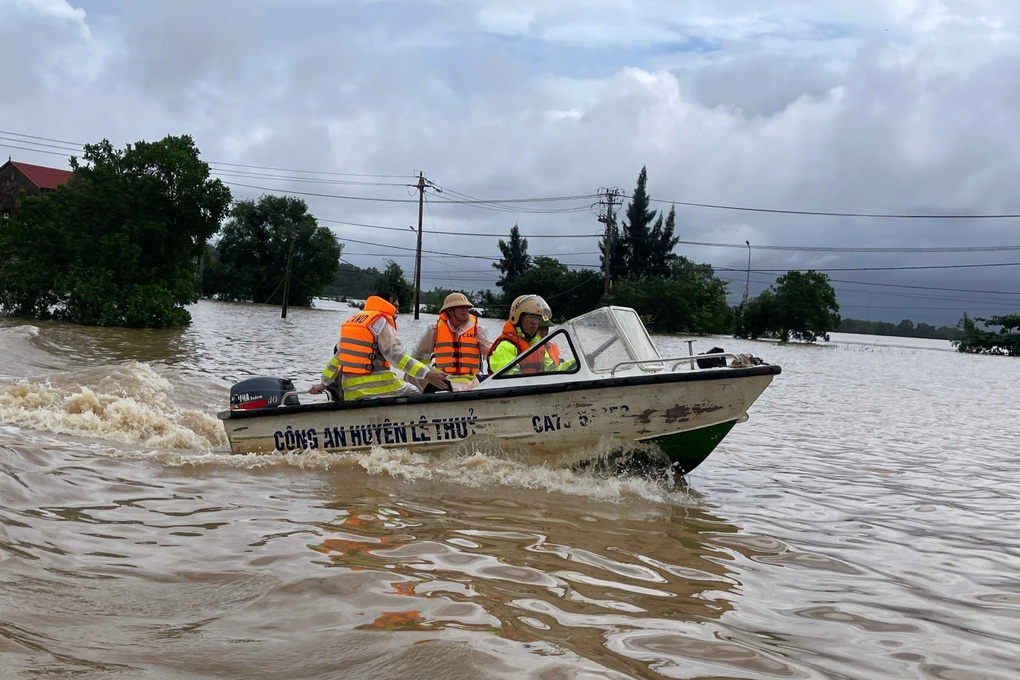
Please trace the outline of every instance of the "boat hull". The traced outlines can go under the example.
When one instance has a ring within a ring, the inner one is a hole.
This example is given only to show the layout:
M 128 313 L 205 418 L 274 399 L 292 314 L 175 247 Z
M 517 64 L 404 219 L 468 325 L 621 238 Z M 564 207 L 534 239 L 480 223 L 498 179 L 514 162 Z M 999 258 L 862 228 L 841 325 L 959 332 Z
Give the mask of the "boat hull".
M 378 447 L 407 449 L 413 452 L 475 451 L 492 443 L 547 465 L 569 465 L 591 457 L 597 448 L 634 443 L 655 444 L 682 473 L 692 470 L 708 456 L 779 373 L 779 366 L 766 365 L 638 377 L 616 378 L 552 385 L 548 384 L 334 404 L 320 403 L 245 411 L 228 411 L 220 414 L 233 453 L 296 453 L 309 451 L 356 452 Z

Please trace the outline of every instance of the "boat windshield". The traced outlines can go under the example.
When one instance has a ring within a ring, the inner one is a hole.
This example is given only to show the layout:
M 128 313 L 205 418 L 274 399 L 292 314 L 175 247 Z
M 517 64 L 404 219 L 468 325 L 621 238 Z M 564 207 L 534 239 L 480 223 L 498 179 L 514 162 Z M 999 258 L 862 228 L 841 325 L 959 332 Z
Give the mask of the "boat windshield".
M 570 327 L 574 339 L 578 345 L 577 350 L 586 360 L 591 370 L 598 372 L 611 370 L 620 363 L 652 360 L 660 358 L 639 316 L 633 309 L 622 307 L 603 307 L 573 319 L 564 324 Z

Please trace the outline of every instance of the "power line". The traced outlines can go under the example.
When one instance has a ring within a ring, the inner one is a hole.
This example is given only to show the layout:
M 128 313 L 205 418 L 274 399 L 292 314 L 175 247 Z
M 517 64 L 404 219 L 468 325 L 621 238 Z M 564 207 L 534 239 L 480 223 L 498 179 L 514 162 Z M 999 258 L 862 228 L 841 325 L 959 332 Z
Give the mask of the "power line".
M 65 150 L 63 146 L 56 144 L 52 144 L 37 142 L 26 142 L 23 140 L 11 137 L 0 135 L 0 139 L 22 143 L 29 143 L 40 146 Z
M 825 246 L 814 246 L 754 245 L 754 250 L 763 251 L 815 252 L 842 253 L 950 253 L 979 252 L 1003 252 L 1020 250 L 1020 245 L 966 246 L 922 247 L 869 248 Z M 316 217 L 317 221 L 335 224 L 403 232 L 405 228 Z M 534 239 L 549 238 L 568 239 L 597 238 L 599 234 L 589 233 L 579 234 L 521 234 L 522 238 Z M 678 244 L 719 248 L 746 249 L 746 244 L 688 241 L 679 241 Z M 476 232 L 429 230 L 429 233 L 470 237 L 499 238 L 503 236 L 486 232 Z
M 1020 217 L 1020 213 L 994 214 L 903 214 L 881 213 L 816 211 L 787 209 L 779 209 L 713 204 L 648 198 L 649 202 L 662 203 L 712 209 L 761 213 L 796 215 L 838 217 L 873 218 L 908 219 L 935 219 L 946 220 L 969 219 L 995 219 L 1016 218 Z
M 1012 266 L 1019 266 L 1020 262 L 1011 262 L 1007 263 L 983 263 L 948 265 L 902 266 L 888 267 L 858 267 L 836 268 L 817 268 L 813 267 L 806 269 L 760 269 L 750 270 L 758 273 L 784 273 L 790 271 L 838 272 L 843 271 L 898 271 L 921 270 L 948 269 L 975 268 Z M 742 272 L 746 270 L 733 268 L 719 267 L 718 271 Z
M 839 280 L 841 279 L 829 279 L 833 283 L 847 283 L 877 287 L 884 287 L 952 292 L 961 293 L 989 294 L 1012 295 L 1020 295 L 1020 292 L 1010 291 L 1000 291 L 950 288 L 940 287 L 910 285 L 906 284 L 897 284 L 870 282 Z
M 210 174 L 219 177 L 235 177 L 257 179 L 262 179 L 319 184 L 355 186 L 407 186 L 403 183 L 383 182 L 374 181 L 370 182 L 351 180 L 343 180 L 328 178 L 284 176 L 243 171 L 229 171 L 219 170 L 212 168 Z
M 286 194 L 305 196 L 309 196 L 340 199 L 347 200 L 392 203 L 417 203 L 417 199 L 405 199 L 383 198 L 368 197 L 341 195 L 291 190 L 287 190 Z M 279 190 L 270 188 L 234 182 L 224 181 L 226 185 L 259 190 L 274 193 L 284 193 Z
M 34 139 L 57 143 L 74 147 L 81 149 L 83 145 L 73 142 L 45 137 L 31 135 L 15 132 L 3 130 L 0 130 L 0 134 L 11 135 L 18 137 L 25 138 L 29 140 Z M 26 141 L 25 143 L 34 143 L 32 142 Z
M 316 217 L 317 221 L 322 222 L 392 231 L 405 232 L 407 228 L 393 227 L 363 223 L 350 222 L 325 218 Z M 471 237 L 502 238 L 501 235 L 483 232 L 471 232 L 430 230 L 426 233 Z M 564 235 L 548 234 L 535 234 L 531 235 L 522 235 L 522 238 L 557 238 L 564 239 L 593 238 L 593 234 L 568 234 Z
M 46 150 L 23 147 L 11 144 L 0 145 L 0 148 L 9 148 L 30 151 L 35 153 L 39 153 L 60 156 L 66 158 L 66 154 L 61 153 L 54 151 L 46 151 Z
M 949 220 L 972 219 L 1001 219 L 1020 218 L 1020 213 L 988 214 L 928 214 L 906 213 L 850 212 L 768 208 L 649 198 L 651 202 L 709 209 L 774 214 L 835 217 L 894 219 L 928 219 Z M 583 194 L 570 196 L 515 199 L 477 199 L 443 187 L 444 191 L 459 198 L 441 201 L 448 203 L 496 207 L 519 203 L 530 203 L 547 201 L 588 200 L 596 198 L 599 194 Z M 215 161 L 206 161 L 211 165 L 216 165 L 286 172 L 309 173 L 354 177 L 399 178 L 407 175 L 364 175 L 352 173 L 338 173 L 230 163 Z M 31 141 L 36 140 L 69 146 L 79 151 L 84 145 L 74 142 L 4 130 L 0 130 L 0 135 L 9 135 L 19 138 L 13 141 L 40 146 L 53 146 Z M 11 147 L 42 153 L 58 153 L 23 147 Z M 243 187 L 271 191 L 267 188 L 236 184 Z M 354 197 L 331 196 L 337 198 L 346 198 L 358 200 Z M 621 192 L 621 197 L 634 198 Z M 302 195 L 330 196 L 308 193 Z M 582 208 L 572 208 L 568 211 L 578 211 Z
M 812 252 L 855 253 L 927 253 L 988 252 L 1020 250 L 1020 245 L 982 246 L 913 247 L 877 248 L 871 247 L 797 246 L 767 245 L 759 245 L 755 244 L 753 249 L 761 251 L 789 251 Z M 738 248 L 742 250 L 747 246 L 743 244 L 733 244 L 687 241 L 678 241 L 679 244 L 721 248 Z
M 216 165 L 262 170 L 269 170 L 282 172 L 301 173 L 319 174 L 335 176 L 352 177 L 361 177 L 387 179 L 396 179 L 401 178 L 410 180 L 414 179 L 412 175 L 361 174 L 359 173 L 346 173 L 327 171 L 304 170 L 252 165 L 213 161 L 208 161 L 209 166 Z

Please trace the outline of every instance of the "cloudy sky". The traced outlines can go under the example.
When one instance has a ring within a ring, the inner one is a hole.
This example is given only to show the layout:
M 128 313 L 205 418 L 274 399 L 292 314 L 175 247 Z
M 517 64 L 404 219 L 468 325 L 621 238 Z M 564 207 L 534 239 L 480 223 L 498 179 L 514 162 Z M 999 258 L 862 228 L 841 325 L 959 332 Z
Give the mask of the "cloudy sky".
M 345 245 L 344 261 L 382 269 L 392 259 L 413 279 L 418 172 L 430 182 L 423 213 L 422 288 L 494 289 L 499 240 L 517 223 L 532 255 L 552 256 L 573 268 L 598 268 L 599 189 L 619 189 L 624 209 L 643 166 L 655 210 L 676 206 L 680 254 L 715 267 L 738 303 L 747 277 L 752 298 L 790 269 L 825 271 L 833 281 L 844 317 L 952 325 L 961 317 L 1020 312 L 1020 3 L 1003 0 L 486 0 L 3 0 L 0 4 L 0 37 L 6 64 L 0 101 L 0 155 L 35 164 L 67 168 L 66 157 L 82 144 L 108 139 L 116 146 L 188 133 L 205 159 L 238 199 L 276 193 L 300 196 Z

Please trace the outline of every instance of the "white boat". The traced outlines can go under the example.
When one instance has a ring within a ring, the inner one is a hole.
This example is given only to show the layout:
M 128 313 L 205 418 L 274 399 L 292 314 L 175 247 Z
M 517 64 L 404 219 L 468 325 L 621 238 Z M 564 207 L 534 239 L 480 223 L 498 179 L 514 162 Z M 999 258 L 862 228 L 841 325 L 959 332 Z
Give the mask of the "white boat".
M 219 413 L 233 453 L 257 453 L 322 451 L 339 452 L 363 451 L 376 447 L 405 449 L 415 452 L 498 450 L 544 464 L 570 466 L 590 460 L 597 452 L 625 449 L 661 452 L 676 473 L 685 474 L 704 461 L 734 425 L 747 419 L 747 411 L 782 369 L 753 357 L 722 352 L 673 357 L 660 356 L 635 310 L 623 307 L 602 307 L 554 328 L 547 338 L 498 372 L 465 391 L 366 400 L 302 403 L 290 379 L 257 377 L 237 384 L 231 391 L 231 410 Z M 554 371 L 524 375 L 519 364 L 532 352 L 545 352 L 547 343 L 558 346 L 563 363 Z

